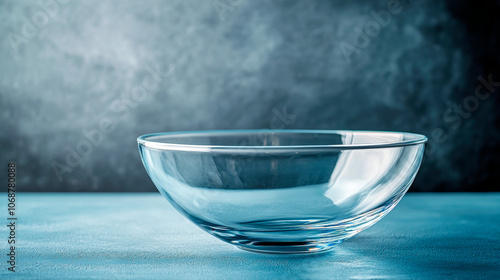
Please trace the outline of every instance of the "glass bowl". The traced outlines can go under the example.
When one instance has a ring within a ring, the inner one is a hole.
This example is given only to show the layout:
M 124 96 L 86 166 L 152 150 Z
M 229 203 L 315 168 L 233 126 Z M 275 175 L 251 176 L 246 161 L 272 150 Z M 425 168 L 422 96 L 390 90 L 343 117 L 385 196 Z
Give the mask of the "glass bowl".
M 311 253 L 327 251 L 344 240 L 373 225 L 392 210 L 406 192 L 415 178 L 421 162 L 427 138 L 423 135 L 399 132 L 364 131 L 294 130 L 234 130 L 225 131 L 172 132 L 143 135 L 138 138 L 139 151 L 146 170 L 158 189 L 176 209 L 204 230 L 222 240 L 246 250 L 269 253 Z

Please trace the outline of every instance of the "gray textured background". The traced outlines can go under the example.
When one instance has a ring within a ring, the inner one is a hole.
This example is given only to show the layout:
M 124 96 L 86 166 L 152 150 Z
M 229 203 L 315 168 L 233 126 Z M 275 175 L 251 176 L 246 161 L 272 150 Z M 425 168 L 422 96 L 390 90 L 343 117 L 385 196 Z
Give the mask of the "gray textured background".
M 347 59 L 341 48 L 355 45 L 357 27 L 364 28 L 373 18 L 371 11 L 386 10 L 388 1 L 266 1 L 262 0 L 94 1 L 41 1 L 50 4 L 47 11 L 36 1 L 0 1 L 0 121 L 2 125 L 0 162 L 17 161 L 19 191 L 155 191 L 143 168 L 136 147 L 136 137 L 145 133 L 182 130 L 259 128 L 366 129 L 411 131 L 429 135 L 431 140 L 423 165 L 412 190 L 423 191 L 498 191 L 499 172 L 498 147 L 500 137 L 497 86 L 492 87 L 490 96 L 479 100 L 473 98 L 479 76 L 499 82 L 498 37 L 498 1 L 401 1 L 402 12 L 391 15 L 391 20 Z M 472 110 L 457 114 L 456 104 L 463 106 L 465 101 Z M 89 146 L 84 131 L 91 131 L 96 143 Z M 54 170 L 55 166 L 64 171 L 59 178 Z M 151 69 L 160 69 L 160 75 L 152 76 Z M 140 91 L 144 82 L 150 90 Z M 104 128 L 100 138 L 94 132 Z

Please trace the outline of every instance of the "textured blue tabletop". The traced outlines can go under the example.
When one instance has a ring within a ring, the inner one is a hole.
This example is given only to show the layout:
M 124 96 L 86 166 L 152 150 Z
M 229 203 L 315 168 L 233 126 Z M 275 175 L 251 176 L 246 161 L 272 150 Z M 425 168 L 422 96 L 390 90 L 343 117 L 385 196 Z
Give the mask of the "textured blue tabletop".
M 385 218 L 374 226 L 341 244 L 329 253 L 307 256 L 264 255 L 242 251 L 207 234 L 179 214 L 158 194 L 131 193 L 123 194 L 41 194 L 19 193 L 17 197 L 16 260 L 16 273 L 7 270 L 7 226 L 2 226 L 0 233 L 2 246 L 0 279 L 170 279 L 189 278 L 208 279 L 272 278 L 285 279 L 305 278 L 310 279 L 469 279 L 473 278 L 500 279 L 500 194 L 407 194 L 396 208 Z M 7 224 L 6 203 L 2 200 L 2 214 L 0 218 Z

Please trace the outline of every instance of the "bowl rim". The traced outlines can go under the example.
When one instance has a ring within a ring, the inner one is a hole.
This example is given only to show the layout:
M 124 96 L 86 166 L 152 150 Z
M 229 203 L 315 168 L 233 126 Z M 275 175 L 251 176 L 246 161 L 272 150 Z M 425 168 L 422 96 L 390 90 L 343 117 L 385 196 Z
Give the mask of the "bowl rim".
M 346 150 L 369 149 L 375 149 L 401 147 L 422 144 L 426 143 L 428 139 L 425 135 L 407 132 L 389 131 L 365 130 L 319 130 L 297 129 L 248 129 L 244 130 L 207 130 L 185 131 L 165 132 L 145 134 L 138 137 L 137 140 L 138 144 L 150 148 L 162 150 L 185 151 L 210 152 L 218 151 L 223 152 L 253 152 L 257 153 L 266 152 L 287 152 L 310 151 L 314 152 L 328 150 Z M 359 144 L 303 145 L 275 146 L 244 145 L 232 146 L 201 144 L 182 144 L 159 142 L 148 138 L 163 136 L 205 135 L 224 134 L 252 134 L 259 135 L 259 133 L 274 133 L 280 133 L 340 134 L 394 134 L 402 135 L 411 139 L 389 142 L 380 142 Z

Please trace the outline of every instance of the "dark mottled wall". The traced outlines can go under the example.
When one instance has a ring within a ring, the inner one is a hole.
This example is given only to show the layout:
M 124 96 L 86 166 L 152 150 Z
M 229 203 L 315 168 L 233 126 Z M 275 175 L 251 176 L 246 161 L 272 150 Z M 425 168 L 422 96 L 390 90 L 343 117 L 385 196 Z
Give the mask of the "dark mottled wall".
M 5 0 L 0 2 L 0 82 L 1 162 L 6 164 L 10 160 L 17 161 L 19 189 L 27 191 L 150 191 L 155 189 L 146 174 L 139 159 L 135 138 L 141 134 L 164 131 L 212 129 L 269 128 L 352 129 L 397 130 L 425 133 L 430 139 L 424 162 L 412 190 L 417 191 L 498 191 L 499 171 L 499 72 L 499 4 L 495 1 L 391 1 L 212 0 L 140 1 L 31 1 Z

